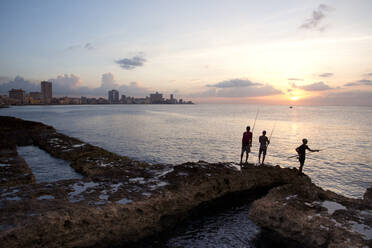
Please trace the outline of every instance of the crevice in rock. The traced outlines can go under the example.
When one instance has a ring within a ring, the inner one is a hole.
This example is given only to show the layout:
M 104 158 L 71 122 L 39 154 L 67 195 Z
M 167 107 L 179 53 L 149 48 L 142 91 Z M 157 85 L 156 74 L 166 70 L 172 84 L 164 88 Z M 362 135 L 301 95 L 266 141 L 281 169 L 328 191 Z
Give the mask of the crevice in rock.
M 181 213 L 177 215 L 169 215 L 165 216 L 161 219 L 162 223 L 163 231 L 151 236 L 132 243 L 125 243 L 118 245 L 109 245 L 109 247 L 120 248 L 126 247 L 132 248 L 136 248 L 165 247 L 167 241 L 178 233 L 186 231 L 190 223 L 206 216 L 214 216 L 231 208 L 250 204 L 255 200 L 265 196 L 272 187 L 262 187 L 252 190 L 248 190 L 229 193 L 221 197 L 204 202 L 198 206 L 185 213 Z M 281 236 L 277 235 L 278 244 L 285 243 L 285 241 L 281 241 Z M 108 248 L 107 244 L 101 245 Z M 273 187 L 281 186 L 279 184 Z M 251 246 L 256 244 L 251 243 Z

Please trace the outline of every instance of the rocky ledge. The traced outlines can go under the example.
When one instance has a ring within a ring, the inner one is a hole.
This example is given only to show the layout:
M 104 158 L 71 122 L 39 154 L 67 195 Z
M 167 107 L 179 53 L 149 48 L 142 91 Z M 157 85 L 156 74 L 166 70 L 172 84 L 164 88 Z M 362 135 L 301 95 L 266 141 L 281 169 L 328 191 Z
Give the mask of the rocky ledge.
M 308 176 L 298 176 L 296 169 L 264 166 L 257 167 L 251 166 L 241 169 L 233 163 L 222 163 L 212 164 L 200 161 L 173 166 L 167 165 L 152 165 L 120 156 L 57 132 L 54 128 L 43 124 L 9 117 L 0 117 L 0 164 L 0 243 L 5 247 L 106 247 L 129 244 L 170 229 L 178 223 L 186 219 L 192 212 L 214 200 L 239 192 L 269 192 L 263 197 L 255 201 L 250 212 L 251 218 L 262 227 L 278 233 L 282 236 L 298 242 L 304 247 L 371 247 L 372 208 L 371 203 L 371 189 L 365 193 L 364 200 L 346 198 L 329 191 L 325 191 L 313 184 Z M 16 146 L 34 145 L 46 151 L 55 157 L 67 160 L 76 171 L 84 175 L 83 179 L 66 180 L 47 183 L 35 183 L 34 176 L 24 160 L 17 155 Z

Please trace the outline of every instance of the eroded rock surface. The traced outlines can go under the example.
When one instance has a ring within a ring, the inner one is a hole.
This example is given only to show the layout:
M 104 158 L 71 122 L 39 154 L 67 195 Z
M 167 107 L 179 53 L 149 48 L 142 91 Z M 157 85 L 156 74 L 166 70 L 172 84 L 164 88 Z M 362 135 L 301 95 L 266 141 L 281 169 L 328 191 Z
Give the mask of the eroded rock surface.
M 25 184 L 35 183 L 35 178 L 31 170 L 23 158 L 18 155 L 16 147 L 14 144 L 7 144 L 5 139 L 0 141 L 0 186 L 4 186 L 6 185 L 11 186 Z
M 277 231 L 282 235 L 313 247 L 348 247 L 348 245 L 371 245 L 367 239 L 371 224 L 371 198 L 368 192 L 363 200 L 348 199 L 317 187 L 305 176 L 298 176 L 297 170 L 263 166 L 259 167 L 249 166 L 242 170 L 233 163 L 221 163 L 211 164 L 206 162 L 188 163 L 174 166 L 166 165 L 154 165 L 132 160 L 59 133 L 53 128 L 40 123 L 27 121 L 10 117 L 0 117 L 0 136 L 5 142 L 0 148 L 1 159 L 5 157 L 19 158 L 17 164 L 23 164 L 22 170 L 15 170 L 13 174 L 7 174 L 0 170 L 0 177 L 8 179 L 0 183 L 0 244 L 5 247 L 106 247 L 131 243 L 169 229 L 186 218 L 193 209 L 229 194 L 244 191 L 255 192 L 272 189 L 269 194 L 253 204 L 251 216 L 259 225 Z M 70 161 L 73 168 L 84 175 L 83 179 L 63 180 L 51 183 L 34 183 L 33 175 L 24 160 L 18 156 L 15 145 L 36 145 L 53 156 Z M 31 177 L 25 180 L 26 171 Z M 367 231 L 366 237 L 360 230 Z
M 369 202 L 358 199 L 350 199 L 336 194 L 330 191 L 325 191 L 312 183 L 309 178 L 305 177 L 306 179 L 272 189 L 266 196 L 254 202 L 250 211 L 250 217 L 260 226 L 274 230 L 278 232 L 283 236 L 300 242 L 310 247 L 371 247 L 372 243 L 372 208 Z

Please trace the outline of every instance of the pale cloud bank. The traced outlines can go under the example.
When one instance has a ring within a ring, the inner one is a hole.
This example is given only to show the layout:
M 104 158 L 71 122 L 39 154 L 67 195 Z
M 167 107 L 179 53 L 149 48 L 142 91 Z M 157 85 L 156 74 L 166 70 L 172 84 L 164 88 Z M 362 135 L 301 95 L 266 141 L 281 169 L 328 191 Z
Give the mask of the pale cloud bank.
M 340 105 L 344 106 L 348 105 L 361 106 L 372 106 L 372 91 L 345 91 L 343 92 L 331 92 L 322 96 L 319 96 L 298 101 L 298 104 L 315 105 Z
M 353 81 L 355 82 L 350 82 L 346 84 L 343 85 L 349 87 L 352 86 L 372 86 L 372 80 L 362 79 L 363 80 Z
M 303 79 L 297 78 L 289 78 L 286 80 L 293 81 L 303 81 Z
M 335 89 L 331 87 L 323 82 L 315 82 L 317 83 L 307 84 L 309 85 L 298 86 L 294 83 L 290 85 L 294 88 L 298 88 L 307 91 L 323 91 L 333 89 Z
M 326 72 L 328 73 L 325 73 L 319 74 L 319 77 L 324 77 L 325 78 L 334 76 L 334 74 L 332 73 Z
M 20 76 L 16 76 L 14 79 L 10 79 L 6 77 L 1 77 L 2 81 L 0 85 L 0 93 L 3 94 L 8 94 L 8 91 L 12 89 L 12 88 L 17 89 L 22 89 L 28 92 L 33 91 L 40 91 L 40 83 L 38 84 L 29 80 L 25 80 L 24 78 Z
M 283 93 L 272 86 L 268 84 L 259 83 L 255 83 L 245 79 L 233 79 L 229 80 L 222 81 L 214 84 L 208 84 L 205 86 L 209 89 L 193 95 L 190 97 L 218 97 L 229 98 L 248 97 L 252 97 L 267 96 L 281 94 Z
M 236 88 L 245 87 L 263 85 L 260 83 L 254 83 L 248 80 L 238 79 L 231 79 L 233 80 L 228 80 L 224 81 L 214 84 L 209 84 L 205 86 L 207 87 L 224 88 Z

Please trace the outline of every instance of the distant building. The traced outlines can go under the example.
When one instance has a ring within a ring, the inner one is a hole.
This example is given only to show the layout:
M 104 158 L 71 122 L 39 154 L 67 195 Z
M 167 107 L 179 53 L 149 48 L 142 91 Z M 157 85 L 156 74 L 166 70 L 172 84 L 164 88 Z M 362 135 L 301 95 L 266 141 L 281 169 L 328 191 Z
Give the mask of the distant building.
M 150 103 L 153 104 L 159 104 L 163 103 L 164 99 L 163 100 L 163 95 L 157 92 L 156 93 L 150 94 Z
M 112 90 L 108 92 L 108 102 L 111 104 L 115 104 L 119 103 L 119 91 L 115 90 Z
M 30 92 L 28 96 L 28 103 L 31 104 L 41 104 L 42 99 L 42 95 L 41 92 Z
M 24 104 L 25 96 L 25 91 L 24 91 L 21 89 L 11 89 L 9 92 L 9 98 L 12 99 L 16 100 L 15 103 L 18 104 Z
M 96 102 L 98 104 L 108 104 L 109 102 L 107 99 L 103 98 L 98 98 Z
M 124 104 L 128 103 L 126 101 L 126 96 L 125 95 L 121 95 L 120 103 Z
M 41 100 L 42 99 L 42 95 L 41 92 L 30 92 L 29 94 L 32 99 L 35 100 Z
M 42 103 L 45 104 L 51 104 L 52 102 L 52 82 L 44 81 L 41 82 L 41 87 Z
M 81 101 L 80 99 L 81 103 L 82 104 L 88 104 L 88 100 L 87 97 L 85 97 L 81 96 Z
M 175 99 L 173 94 L 170 94 L 170 104 L 176 104 L 177 102 L 177 100 Z

